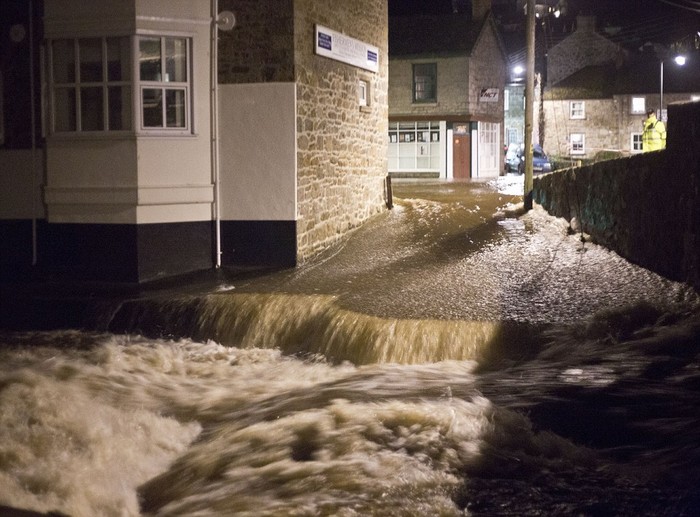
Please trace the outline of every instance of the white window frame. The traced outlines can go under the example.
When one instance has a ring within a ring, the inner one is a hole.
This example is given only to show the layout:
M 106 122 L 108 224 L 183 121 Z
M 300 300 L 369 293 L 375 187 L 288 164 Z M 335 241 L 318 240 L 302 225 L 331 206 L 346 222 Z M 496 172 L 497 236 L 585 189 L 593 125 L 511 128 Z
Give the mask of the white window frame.
M 367 96 L 368 90 L 368 86 L 366 81 L 360 79 L 358 82 L 358 99 L 360 107 L 366 107 L 368 104 Z
M 504 111 L 509 111 L 510 97 L 510 90 L 506 88 L 505 90 L 504 88 Z
M 389 122 L 389 170 L 402 172 L 407 171 L 439 172 L 443 146 L 441 125 L 439 121 L 425 121 L 413 122 Z
M 60 38 L 51 39 L 48 44 L 49 50 L 48 78 L 49 82 L 50 128 L 51 133 L 61 135 L 92 134 L 112 134 L 129 132 L 133 131 L 133 121 L 132 110 L 133 100 L 132 95 L 133 53 L 129 51 L 129 62 L 125 64 L 130 76 L 117 81 L 109 78 L 109 61 L 107 39 L 121 40 L 127 43 L 127 48 L 132 49 L 130 36 L 122 35 L 118 36 L 95 36 Z M 101 79 L 92 81 L 86 81 L 81 77 L 80 40 L 100 40 Z M 83 108 L 82 96 L 85 89 L 100 89 L 102 100 L 101 129 L 84 129 L 83 124 L 82 108 Z M 54 66 L 55 58 L 54 52 L 55 44 L 60 41 L 66 41 L 73 48 L 73 80 L 66 82 L 56 82 Z M 72 127 L 68 129 L 57 129 L 58 102 L 57 95 L 59 91 L 72 92 L 74 101 L 72 106 L 73 112 Z M 128 120 L 117 129 L 111 129 L 109 94 L 112 88 L 122 88 L 122 114 L 128 114 Z
M 646 114 L 646 97 L 632 97 L 630 101 L 630 114 Z
M 585 133 L 572 133 L 569 135 L 570 153 L 572 155 L 583 155 L 586 153 L 585 138 Z
M 372 94 L 373 83 L 371 78 L 365 75 L 360 75 L 358 78 L 358 102 L 361 112 L 371 112 L 370 106 L 371 107 L 373 103 Z
M 643 152 L 642 137 L 642 132 L 633 132 L 630 136 L 630 149 L 632 153 L 639 153 Z
M 159 34 L 145 33 L 136 35 L 133 48 L 136 90 L 138 94 L 135 102 L 140 134 L 190 135 L 193 131 L 192 71 L 192 37 L 188 35 L 165 33 Z M 168 93 L 179 91 L 184 93 L 182 114 L 185 118 L 182 125 L 168 126 L 168 102 L 161 102 L 161 118 L 162 125 L 146 125 L 144 106 L 144 96 L 147 90 L 158 90 L 162 92 L 161 99 L 167 99 Z M 160 80 L 145 80 L 141 78 L 141 59 L 140 42 L 145 39 L 159 39 L 161 52 L 160 65 Z M 184 40 L 186 49 L 185 81 L 170 81 L 166 71 L 167 65 L 166 44 L 168 39 Z
M 570 119 L 580 120 L 581 119 L 585 119 L 585 101 L 570 101 Z

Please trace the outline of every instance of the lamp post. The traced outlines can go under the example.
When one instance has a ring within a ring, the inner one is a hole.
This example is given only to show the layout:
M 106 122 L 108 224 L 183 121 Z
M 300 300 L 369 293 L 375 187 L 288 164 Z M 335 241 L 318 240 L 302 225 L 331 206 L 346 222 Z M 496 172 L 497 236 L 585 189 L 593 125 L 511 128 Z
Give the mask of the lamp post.
M 533 156 L 532 149 L 533 115 L 534 107 L 533 103 L 534 95 L 534 76 L 535 54 L 535 18 L 534 14 L 535 0 L 527 0 L 526 48 L 526 86 L 525 93 L 526 103 L 525 107 L 524 142 L 525 147 L 524 152 L 525 163 L 524 194 L 523 201 L 525 210 L 528 211 L 533 208 Z
M 660 61 L 660 91 L 659 114 L 659 120 L 663 120 L 663 104 L 664 82 L 664 57 Z M 679 55 L 672 60 L 679 66 L 683 66 L 685 64 L 686 60 L 685 56 Z

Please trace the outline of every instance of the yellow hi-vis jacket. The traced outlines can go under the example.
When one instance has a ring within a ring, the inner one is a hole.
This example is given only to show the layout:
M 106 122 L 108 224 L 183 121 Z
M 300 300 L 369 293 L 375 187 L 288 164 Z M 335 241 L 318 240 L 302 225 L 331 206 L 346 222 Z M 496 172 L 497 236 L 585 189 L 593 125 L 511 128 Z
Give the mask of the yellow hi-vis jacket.
M 657 120 L 656 116 L 652 114 L 644 121 L 644 128 L 642 136 L 642 148 L 644 152 L 660 150 L 666 148 L 666 131 L 665 124 L 661 121 Z

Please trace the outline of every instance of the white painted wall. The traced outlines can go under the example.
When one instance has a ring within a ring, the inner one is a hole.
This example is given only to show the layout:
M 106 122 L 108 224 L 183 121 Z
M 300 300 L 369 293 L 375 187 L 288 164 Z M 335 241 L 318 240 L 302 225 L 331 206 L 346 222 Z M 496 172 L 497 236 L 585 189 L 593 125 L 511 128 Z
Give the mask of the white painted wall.
M 297 173 L 296 146 L 296 83 L 266 83 L 262 84 L 232 84 L 219 86 L 219 111 L 221 220 L 263 220 L 288 221 L 297 219 L 296 177 Z
M 175 35 L 192 38 L 192 82 L 191 86 L 192 128 L 191 134 L 175 135 L 166 132 L 139 131 L 141 109 L 135 109 L 135 131 L 127 135 L 49 135 L 47 139 L 47 186 L 45 192 L 49 221 L 67 223 L 104 223 L 139 224 L 211 220 L 214 195 L 211 158 L 210 89 L 210 0 L 96 0 L 84 4 L 65 0 L 53 0 L 46 5 L 46 33 L 48 37 L 105 36 L 117 33 Z

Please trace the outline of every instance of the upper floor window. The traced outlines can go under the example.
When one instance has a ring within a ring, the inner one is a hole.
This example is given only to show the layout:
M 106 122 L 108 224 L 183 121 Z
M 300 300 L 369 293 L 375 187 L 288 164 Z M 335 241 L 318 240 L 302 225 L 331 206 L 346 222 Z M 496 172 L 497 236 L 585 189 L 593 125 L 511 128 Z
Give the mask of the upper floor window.
M 570 119 L 585 119 L 585 101 L 571 101 L 570 106 Z
M 139 71 L 141 106 L 141 124 L 143 129 L 187 129 L 189 125 L 189 99 L 190 95 L 189 78 L 190 45 L 188 38 L 174 37 L 140 37 L 138 41 L 139 57 Z
M 581 133 L 570 133 L 570 151 L 572 155 L 578 155 L 585 154 L 585 134 Z
M 413 102 L 436 102 L 437 98 L 437 63 L 423 63 L 421 64 L 413 64 Z
M 53 39 L 49 44 L 51 108 L 51 128 L 54 133 L 72 132 L 76 133 L 144 130 L 191 131 L 191 39 L 182 37 L 156 36 L 136 36 L 136 57 L 133 56 L 132 36 Z M 134 113 L 141 121 L 133 121 Z M 132 91 L 136 97 L 132 100 Z
M 132 130 L 131 109 L 131 62 L 130 39 L 125 37 L 57 39 L 50 43 L 50 70 L 52 117 L 52 127 L 54 132 L 90 132 Z
M 646 101 L 645 97 L 632 97 L 631 102 L 631 114 L 645 114 L 646 110 Z

